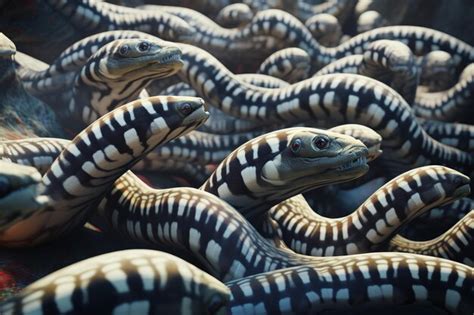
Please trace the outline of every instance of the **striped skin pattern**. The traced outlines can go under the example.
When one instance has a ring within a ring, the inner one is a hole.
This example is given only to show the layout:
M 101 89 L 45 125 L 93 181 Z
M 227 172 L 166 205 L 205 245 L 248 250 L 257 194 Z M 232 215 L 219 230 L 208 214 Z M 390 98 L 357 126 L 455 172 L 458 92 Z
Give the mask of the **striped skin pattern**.
M 68 144 L 43 177 L 44 190 L 42 193 L 50 197 L 51 201 L 48 206 L 27 219 L 2 232 L 0 236 L 0 243 L 5 246 L 25 246 L 47 241 L 69 231 L 81 224 L 100 199 L 103 194 L 111 188 L 113 182 L 156 146 L 169 141 L 198 127 L 207 119 L 208 114 L 203 107 L 204 102 L 198 98 L 172 97 L 154 97 L 132 102 L 117 109 L 102 117 L 79 134 Z
M 446 232 L 439 236 L 431 240 L 425 241 L 413 241 L 398 235 L 392 238 L 388 246 L 389 251 L 407 252 L 445 258 L 453 261 L 457 261 L 469 266 L 474 267 L 474 210 L 471 211 Z
M 308 78 L 311 60 L 308 54 L 303 50 L 299 48 L 285 48 L 287 49 L 280 50 L 274 53 L 262 62 L 257 72 L 278 78 L 291 83 L 295 83 Z
M 49 169 L 54 160 L 55 160 L 70 141 L 68 140 L 56 138 L 28 138 L 26 139 L 3 141 L 0 142 L 0 160 L 28 166 L 32 166 L 37 169 L 41 175 L 45 174 Z
M 143 31 L 167 40 L 175 40 L 179 41 L 191 36 L 194 30 L 190 25 L 183 20 L 172 15 L 161 12 L 140 12 L 136 14 L 124 14 L 110 9 L 115 6 L 110 4 L 105 4 L 101 1 L 93 0 L 81 0 L 77 1 L 65 0 L 43 0 L 46 4 L 63 15 L 76 27 L 81 30 L 86 36 L 97 33 L 109 30 L 118 30 L 123 29 Z
M 346 123 L 363 124 L 373 129 L 385 139 L 391 139 L 390 142 L 383 143 L 383 149 L 387 153 L 386 157 L 398 167 L 397 172 L 425 164 L 442 164 L 460 169 L 471 169 L 474 162 L 472 156 L 458 150 L 442 145 L 431 138 L 424 132 L 417 122 L 410 107 L 400 95 L 385 85 L 377 81 L 363 76 L 346 74 L 335 74 L 309 79 L 282 89 L 264 90 L 243 84 L 229 71 L 223 67 L 214 57 L 199 49 L 186 45 L 180 45 L 183 55 L 184 67 L 179 73 L 180 77 L 191 86 L 212 105 L 218 105 L 221 110 L 228 114 L 242 118 L 261 121 L 266 123 L 275 122 L 292 123 L 308 121 L 329 123 L 334 125 Z
M 251 22 L 252 18 L 253 18 L 254 14 L 251 9 L 247 4 L 243 3 L 234 3 L 228 5 L 220 10 L 216 17 L 216 22 L 223 27 L 228 28 L 241 27 Z
M 50 314 L 179 314 L 185 315 L 192 314 L 226 314 L 225 308 L 230 296 L 228 288 L 216 279 L 183 260 L 163 252 L 137 249 L 112 252 L 84 260 L 52 273 L 33 283 L 16 295 L 0 305 L 0 312 L 5 315 Z
M 256 219 L 272 206 L 288 198 L 316 187 L 345 181 L 356 178 L 364 174 L 368 169 L 366 158 L 368 151 L 363 143 L 349 136 L 313 128 L 296 127 L 268 133 L 249 141 L 233 151 L 226 159 L 222 161 L 206 182 L 201 186 L 202 190 L 209 192 L 228 202 L 247 218 Z
M 220 199 L 205 192 L 190 188 L 174 188 L 162 190 L 151 189 L 131 173 L 127 173 L 116 182 L 114 188 L 100 205 L 100 215 L 108 221 L 113 230 L 128 238 L 135 240 L 147 246 L 154 246 L 198 261 L 206 271 L 223 281 L 235 280 L 243 277 L 288 267 L 309 264 L 323 268 L 340 259 L 355 260 L 359 259 L 361 255 L 336 257 L 314 257 L 299 255 L 287 250 L 276 248 L 268 242 L 234 209 Z M 401 260 L 410 257 L 414 259 L 432 259 L 427 257 L 406 255 L 394 253 L 390 255 Z M 361 264 L 367 264 L 372 256 L 365 256 Z M 443 259 L 443 265 L 450 266 L 455 264 Z
M 400 227 L 431 208 L 448 203 L 455 199 L 466 196 L 470 192 L 469 183 L 469 178 L 454 170 L 441 166 L 426 166 L 402 174 L 381 187 L 357 209 L 349 215 L 336 219 L 325 218 L 315 213 L 302 196 L 286 200 L 274 207 L 268 212 L 271 222 L 275 223 L 284 242 L 294 251 L 303 254 L 315 256 L 327 256 L 353 254 L 368 252 L 383 248 L 385 242 L 396 234 Z
M 0 209 L 2 209 L 0 213 L 0 230 L 6 229 L 17 223 L 17 222 L 26 218 L 36 211 L 48 204 L 49 200 L 48 196 L 40 194 L 41 188 L 41 174 L 35 168 L 0 160 Z
M 442 122 L 434 120 L 425 120 L 420 122 L 424 130 L 433 138 L 440 142 L 467 152 L 474 152 L 474 126 L 469 124 Z
M 472 118 L 473 111 L 471 106 L 474 100 L 474 65 L 472 64 L 465 68 L 458 82 L 448 90 L 434 93 L 420 93 L 413 106 L 416 115 L 428 119 L 452 122 L 458 121 L 470 123 L 474 122 Z
M 420 305 L 425 311 L 430 310 L 428 305 L 451 314 L 470 315 L 474 310 L 474 269 L 464 265 L 432 257 L 390 253 L 372 253 L 362 255 L 325 258 L 325 264 L 300 266 L 256 275 L 226 283 L 231 290 L 230 311 L 231 315 L 266 314 L 316 314 L 339 310 L 338 314 L 351 314 L 358 309 L 362 311 L 374 306 L 381 312 L 388 308 Z
M 464 168 L 471 169 L 474 162 L 471 156 L 443 145 L 428 137 L 416 121 L 407 103 L 395 92 L 379 82 L 360 76 L 344 74 L 325 76 L 304 81 L 286 88 L 268 91 L 242 84 L 238 79 L 212 56 L 206 52 L 195 47 L 177 44 L 183 53 L 184 66 L 180 73 L 180 77 L 191 85 L 199 94 L 207 99 L 210 104 L 218 106 L 226 113 L 248 119 L 279 122 L 301 122 L 309 119 L 319 121 L 330 121 L 335 124 L 346 123 L 355 123 L 367 125 L 376 131 L 385 139 L 392 139 L 389 145 L 384 143 L 384 150 L 397 166 L 397 172 L 425 164 L 442 164 L 460 169 Z M 111 32 L 104 38 L 97 36 L 85 40 L 85 46 L 101 43 L 122 36 L 142 36 L 137 32 Z M 71 51 L 72 57 L 76 54 Z M 81 44 L 74 49 L 79 49 Z
M 225 281 L 263 272 L 291 266 L 295 266 L 315 260 L 311 257 L 301 256 L 277 249 L 269 243 L 234 209 L 219 198 L 200 190 L 184 187 L 159 190 L 152 189 L 131 173 L 127 173 L 116 182 L 111 192 L 106 195 L 99 208 L 100 215 L 107 221 L 114 232 L 149 246 L 154 246 L 160 249 L 169 251 L 175 254 L 193 258 L 208 272 L 219 279 Z
M 257 12 L 254 16 L 251 21 L 242 27 L 229 29 L 222 27 L 206 16 L 196 11 L 185 8 L 173 6 L 146 5 L 139 7 L 151 12 L 158 12 L 160 11 L 175 15 L 180 18 L 187 21 L 195 30 L 194 36 L 183 42 L 194 45 L 212 53 L 222 59 L 228 60 L 237 57 L 243 53 L 247 56 L 261 60 L 267 57 L 274 51 L 280 47 L 278 43 L 273 37 L 272 29 L 266 27 L 268 20 L 277 19 L 280 12 L 272 10 L 267 14 L 261 14 L 268 11 Z
M 171 46 L 160 46 L 161 43 L 148 40 L 128 39 L 115 41 L 104 46 L 91 57 L 78 74 L 75 81 L 73 91 L 73 97 L 69 104 L 68 110 L 71 117 L 80 116 L 83 122 L 88 124 L 120 105 L 136 99 L 141 90 L 145 88 L 151 81 L 170 76 L 176 73 L 182 65 L 180 58 L 181 53 L 178 48 Z
M 408 104 L 412 104 L 415 99 L 418 83 L 419 69 L 417 65 L 415 57 L 409 48 L 405 44 L 391 40 L 377 40 L 368 45 L 363 55 L 352 55 L 338 60 L 319 70 L 313 77 L 329 74 L 340 73 L 352 73 L 367 76 L 375 79 L 388 85 L 401 94 Z
M 217 163 L 219 163 L 236 148 L 248 141 L 249 141 L 262 132 L 253 132 L 237 134 L 220 135 L 216 134 L 206 133 L 198 131 L 194 131 L 185 136 L 176 139 L 163 146 L 160 147 L 153 151 L 156 159 L 168 159 L 170 158 L 189 162 L 190 163 L 198 163 L 202 165 Z
M 408 104 L 412 104 L 415 98 L 419 74 L 415 57 L 408 46 L 400 42 L 389 40 L 379 40 L 373 42 L 369 45 L 363 55 L 363 61 L 359 70 L 359 74 L 374 78 L 388 85 L 401 94 Z
M 43 94 L 49 92 L 60 90 L 64 86 L 69 83 L 67 82 L 61 84 L 53 81 L 58 76 L 62 78 L 78 71 L 86 64 L 88 59 L 98 51 L 102 46 L 119 39 L 134 39 L 153 40 L 156 38 L 146 33 L 135 31 L 108 31 L 89 36 L 76 42 L 65 49 L 51 64 L 48 68 L 41 71 L 24 71 L 21 75 L 22 82 L 27 90 L 34 94 Z
M 290 14 L 283 11 L 275 10 L 267 10 L 259 13 L 268 23 L 268 28 L 272 30 L 272 36 L 278 39 L 286 47 L 298 47 L 306 51 L 310 56 L 313 63 L 313 71 L 317 70 L 333 61 L 352 54 L 361 54 L 371 42 L 382 39 L 386 39 L 400 41 L 408 45 L 416 55 L 423 55 L 434 50 L 442 50 L 452 54 L 456 64 L 464 66 L 474 61 L 474 49 L 469 45 L 447 34 L 427 28 L 411 26 L 389 26 L 380 28 L 360 34 L 356 36 L 336 47 L 323 47 L 314 39 L 309 31 L 300 21 Z M 260 35 L 265 35 L 257 33 L 252 34 L 255 36 Z
M 135 39 L 125 39 L 113 41 L 104 46 L 91 56 L 83 67 L 76 72 L 74 82 L 65 87 L 59 98 L 57 92 L 38 95 L 54 107 L 62 120 L 68 119 L 68 129 L 78 132 L 85 126 L 120 105 L 136 99 L 138 95 L 152 80 L 166 77 L 175 74 L 181 66 L 179 49 L 172 46 L 163 46 L 155 41 Z M 69 103 L 65 107 L 64 103 Z
M 340 43 L 343 35 L 342 28 L 338 20 L 334 15 L 322 13 L 313 16 L 309 18 L 305 21 L 305 25 L 312 35 L 315 40 L 320 44 L 325 47 L 331 47 L 338 46 Z

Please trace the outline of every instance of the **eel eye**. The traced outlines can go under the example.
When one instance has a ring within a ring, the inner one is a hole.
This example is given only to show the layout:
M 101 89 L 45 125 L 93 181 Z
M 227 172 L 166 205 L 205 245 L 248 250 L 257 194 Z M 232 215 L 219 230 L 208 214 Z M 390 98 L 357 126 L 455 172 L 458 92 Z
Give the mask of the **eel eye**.
M 297 153 L 300 149 L 302 146 L 302 140 L 299 138 L 295 139 L 290 145 L 290 148 L 293 153 Z
M 120 54 L 125 56 L 127 53 L 129 49 L 128 45 L 124 45 L 120 47 L 119 52 Z
M 191 113 L 192 111 L 192 107 L 190 103 L 183 103 L 180 108 L 180 112 L 185 115 L 187 115 Z
M 150 44 L 147 42 L 142 42 L 138 45 L 138 49 L 142 52 L 146 51 L 150 48 Z
M 328 139 L 325 137 L 316 137 L 313 141 L 314 145 L 319 149 L 324 149 L 328 147 L 329 143 L 329 139 Z

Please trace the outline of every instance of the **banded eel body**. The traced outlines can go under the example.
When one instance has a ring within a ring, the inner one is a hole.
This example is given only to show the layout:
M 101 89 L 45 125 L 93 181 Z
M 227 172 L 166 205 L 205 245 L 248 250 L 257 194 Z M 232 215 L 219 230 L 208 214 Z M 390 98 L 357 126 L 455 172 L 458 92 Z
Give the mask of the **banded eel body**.
M 226 28 L 230 28 L 241 27 L 251 22 L 254 15 L 251 8 L 247 4 L 243 3 L 233 3 L 221 9 L 218 13 L 216 17 L 216 22 L 222 26 Z
M 283 48 L 279 44 L 272 36 L 272 29 L 267 27 L 269 19 L 273 19 L 278 18 L 279 11 L 275 15 L 273 11 L 266 14 L 262 14 L 264 11 L 256 13 L 250 22 L 241 27 L 229 29 L 222 27 L 206 16 L 196 11 L 182 7 L 150 5 L 140 6 L 141 9 L 153 12 L 158 12 L 160 11 L 175 15 L 180 18 L 187 21 L 195 30 L 194 36 L 183 42 L 202 48 L 228 63 L 243 53 L 247 56 L 247 60 L 239 62 L 249 62 L 251 58 L 262 60 L 274 51 Z
M 315 15 L 309 18 L 305 21 L 305 25 L 312 35 L 315 40 L 320 44 L 325 47 L 331 47 L 338 46 L 340 43 L 343 35 L 342 28 L 337 18 L 330 14 L 326 14 L 324 13 Z
M 313 128 L 296 127 L 271 132 L 258 137 L 244 144 L 235 150 L 224 160 L 219 164 L 214 172 L 201 187 L 202 190 L 209 192 L 228 202 L 247 218 L 255 220 L 261 219 L 262 214 L 272 206 L 286 199 L 303 192 L 321 186 L 341 182 L 356 178 L 367 172 L 366 157 L 369 152 L 363 143 L 349 136 Z
M 154 150 L 152 154 L 156 156 L 152 159 L 172 159 L 186 161 L 190 163 L 198 163 L 202 165 L 219 163 L 235 149 L 244 143 L 252 139 L 261 134 L 261 132 L 252 132 L 236 134 L 221 135 L 195 131 L 185 136 L 176 139 L 161 147 Z
M 49 200 L 48 196 L 40 194 L 42 187 L 41 178 L 41 174 L 33 167 L 13 163 L 6 161 L 0 159 L 0 208 L 2 209 L 0 219 L 0 229 L 6 229 L 23 220 L 48 204 Z
M 400 41 L 406 44 L 417 55 L 423 55 L 434 50 L 442 50 L 452 54 L 455 64 L 459 67 L 463 67 L 474 61 L 474 51 L 473 47 L 458 39 L 442 32 L 426 28 L 413 26 L 389 26 L 380 28 L 360 34 L 335 47 L 323 47 L 314 39 L 310 31 L 299 21 L 294 17 L 289 14 L 280 11 L 277 13 L 272 13 L 275 17 L 267 16 L 266 18 L 270 23 L 270 25 L 281 25 L 284 27 L 276 28 L 272 31 L 272 35 L 282 41 L 286 47 L 298 47 L 306 51 L 310 56 L 313 63 L 313 71 L 316 71 L 322 67 L 336 60 L 349 55 L 356 54 L 361 54 L 371 42 L 382 39 Z M 260 13 L 269 15 L 272 10 L 268 10 Z
M 436 142 L 425 133 L 418 123 L 406 101 L 397 93 L 385 85 L 372 79 L 358 75 L 342 74 L 327 75 L 306 80 L 281 89 L 264 90 L 244 84 L 228 70 L 222 67 L 216 59 L 200 49 L 185 45 L 180 45 L 183 55 L 184 68 L 179 72 L 180 78 L 187 82 L 204 98 L 224 112 L 244 119 L 287 124 L 311 121 L 333 125 L 348 123 L 364 124 L 378 132 L 383 138 L 391 140 L 383 143 L 383 150 L 390 154 L 385 155 L 399 168 L 405 169 L 426 164 L 442 164 L 460 169 L 464 167 L 471 170 L 473 161 L 470 155 Z
M 98 51 L 101 47 L 119 39 L 134 39 L 155 40 L 156 38 L 146 33 L 135 31 L 108 31 L 92 35 L 80 40 L 69 46 L 63 51 L 59 55 L 56 59 L 51 62 L 50 66 L 43 70 L 29 71 L 24 71 L 21 75 L 21 79 L 27 89 L 32 93 L 46 93 L 60 90 L 65 86 L 73 82 L 74 74 L 78 71 L 86 64 L 88 59 Z M 64 83 L 56 82 L 55 77 L 61 77 L 61 80 L 66 79 Z
M 21 246 L 32 245 L 50 240 L 68 232 L 83 223 L 100 200 L 104 193 L 110 189 L 114 181 L 154 148 L 194 129 L 204 122 L 209 114 L 203 110 L 203 99 L 179 97 L 154 97 L 126 104 L 102 117 L 76 136 L 66 147 L 44 175 L 42 181 L 44 188 L 41 193 L 51 198 L 49 204 L 26 219 L 3 231 L 0 235 L 0 243 L 5 246 Z
M 383 249 L 385 244 L 393 237 L 403 225 L 432 208 L 465 196 L 470 193 L 469 178 L 451 169 L 440 166 L 426 166 L 405 173 L 393 179 L 378 190 L 351 214 L 337 219 L 329 219 L 316 214 L 301 195 L 284 201 L 271 209 L 268 214 L 270 224 L 264 226 L 267 235 L 279 235 L 290 248 L 298 253 L 315 256 L 330 256 L 363 253 Z M 270 231 L 275 225 L 279 231 Z
M 409 48 L 404 44 L 396 41 L 388 40 L 380 40 L 370 43 L 363 55 L 354 55 L 340 59 L 319 70 L 313 77 L 336 73 L 353 73 L 371 77 L 388 85 L 401 94 L 408 104 L 412 104 L 415 99 L 418 83 L 419 71 L 415 57 Z
M 409 286 L 397 293 L 397 299 L 404 298 L 407 304 L 426 299 L 434 303 L 443 305 L 445 294 L 433 298 L 429 295 L 418 295 L 414 300 L 412 291 L 406 289 L 413 285 L 416 290 L 432 290 L 436 284 L 441 285 L 441 292 L 449 292 L 448 300 L 451 309 L 458 309 L 458 305 L 464 306 L 472 302 L 472 284 L 472 268 L 445 260 L 416 255 L 392 253 L 323 258 L 297 255 L 285 250 L 280 250 L 267 243 L 239 214 L 223 201 L 202 191 L 189 188 L 172 189 L 159 191 L 148 188 L 137 178 L 130 173 L 126 173 L 115 183 L 114 188 L 101 204 L 102 212 L 114 226 L 128 236 L 146 243 L 168 245 L 175 252 L 180 248 L 190 251 L 198 257 L 204 257 L 204 261 L 220 279 L 236 279 L 258 273 L 256 282 L 250 287 L 242 285 L 238 282 L 228 283 L 233 294 L 233 312 L 244 307 L 251 307 L 240 301 L 239 288 L 256 291 L 260 282 L 263 286 L 280 283 L 287 293 L 291 292 L 282 281 L 288 274 L 288 270 L 276 270 L 285 267 L 310 268 L 317 272 L 303 283 L 326 289 L 328 286 L 321 286 L 321 278 L 324 284 L 330 286 L 337 281 L 339 290 L 350 290 L 351 295 L 372 292 L 375 279 L 368 275 L 380 274 L 381 279 L 385 279 L 385 301 L 380 304 L 394 305 L 394 291 L 389 290 L 390 285 L 397 288 L 402 284 Z M 396 281 L 392 278 L 404 270 L 414 272 L 423 270 L 428 265 L 430 272 L 446 274 L 440 278 L 429 276 L 423 272 L 417 277 L 404 277 L 405 281 Z M 302 286 L 298 290 L 299 295 L 321 296 L 312 287 Z M 355 290 L 353 285 L 335 279 L 351 279 L 350 274 L 356 278 L 360 291 Z M 280 290 L 274 291 L 276 287 L 270 286 L 270 291 L 264 290 L 275 301 L 279 299 Z M 376 294 L 370 293 L 366 298 L 356 300 L 379 302 Z M 446 279 L 455 277 L 458 282 L 466 285 L 456 286 Z M 259 274 L 274 270 L 274 276 Z M 333 302 L 342 302 L 339 295 Z M 126 272 L 125 277 L 137 274 Z M 325 299 L 329 292 L 324 290 Z M 132 259 L 139 259 L 135 253 Z M 241 279 L 242 283 L 249 279 Z M 458 293 L 462 298 L 458 299 Z
M 61 119 L 68 119 L 68 128 L 76 131 L 81 129 L 85 126 L 118 106 L 137 98 L 140 92 L 153 80 L 170 76 L 176 73 L 181 66 L 179 49 L 171 46 L 162 46 L 160 42 L 138 39 L 124 39 L 114 41 L 103 46 L 89 58 L 87 62 L 74 76 L 74 82 L 69 86 L 65 86 L 61 96 L 56 93 L 47 92 L 46 94 L 39 95 L 46 101 L 54 106 Z M 69 103 L 65 109 L 64 103 Z
M 416 114 L 417 115 L 424 118 L 452 122 L 457 121 L 470 123 L 474 122 L 472 116 L 473 112 L 472 105 L 474 98 L 474 64 L 471 64 L 467 67 L 466 67 L 460 77 L 459 81 L 452 87 L 445 91 L 430 93 L 420 93 L 415 102 L 413 107 Z
M 424 130 L 433 138 L 440 142 L 457 148 L 464 151 L 470 152 L 474 152 L 474 126 L 469 124 L 443 122 L 439 121 L 431 120 L 422 120 L 421 124 Z
M 389 251 L 393 251 L 413 253 L 445 258 L 453 261 L 457 261 L 472 267 L 474 266 L 474 210 L 471 211 L 447 231 L 441 235 L 433 239 L 426 241 L 416 241 L 410 240 L 402 236 L 398 235 L 391 239 L 388 248 Z
M 53 163 L 70 141 L 68 140 L 56 138 L 28 138 L 26 139 L 3 141 L 0 142 L 0 160 L 17 164 L 28 166 L 32 166 L 37 169 L 40 174 L 43 175 L 48 171 Z
M 269 56 L 260 66 L 258 70 L 258 73 L 264 74 L 281 79 L 290 83 L 295 83 L 308 78 L 310 67 L 310 58 L 304 50 L 297 48 L 287 48 L 276 52 Z
M 408 310 L 428 312 L 444 311 L 452 314 L 469 315 L 474 311 L 473 268 L 461 264 L 426 256 L 414 256 L 391 253 L 373 253 L 354 256 L 344 256 L 325 259 L 325 265 L 307 265 L 273 271 L 240 279 L 226 283 L 231 292 L 230 313 L 234 315 L 261 314 L 311 314 L 318 313 L 345 314 L 358 312 L 365 313 L 370 310 L 387 313 L 387 309 L 394 310 L 393 314 L 400 313 Z
M 185 21 L 173 15 L 162 12 L 142 12 L 129 9 L 95 0 L 82 0 L 78 1 L 64 0 L 42 0 L 53 9 L 59 12 L 69 20 L 75 27 L 80 29 L 85 36 L 105 31 L 123 29 L 143 31 L 159 37 L 166 40 L 174 40 L 178 41 L 183 40 L 193 35 L 194 29 Z
M 226 306 L 230 296 L 228 288 L 216 279 L 183 260 L 163 252 L 148 250 L 126 250 L 104 254 L 84 260 L 54 272 L 28 286 L 18 294 L 0 304 L 0 313 L 18 315 L 41 314 L 184 314 L 189 314 L 191 309 L 193 314 L 226 314 Z
M 244 84 L 212 56 L 199 48 L 183 44 L 177 44 L 181 50 L 184 67 L 179 71 L 180 78 L 191 85 L 203 97 L 226 113 L 248 120 L 264 121 L 266 125 L 272 123 L 292 123 L 314 121 L 332 124 L 353 123 L 364 124 L 372 128 L 388 141 L 384 142 L 383 147 L 387 158 L 393 159 L 391 168 L 397 168 L 396 175 L 402 170 L 426 164 L 442 164 L 453 167 L 471 169 L 473 162 L 471 156 L 436 142 L 425 133 L 416 120 L 409 106 L 400 96 L 391 89 L 377 81 L 361 76 L 346 74 L 337 74 L 312 78 L 282 89 L 265 90 L 261 88 Z M 84 40 L 83 46 L 95 46 L 90 44 L 119 38 L 124 32 L 109 32 L 103 40 L 98 36 Z M 142 36 L 137 31 L 133 36 Z M 126 36 L 131 36 L 129 31 Z
M 312 257 L 295 254 L 291 251 L 278 249 L 261 237 L 258 233 L 242 216 L 226 203 L 216 197 L 202 191 L 190 188 L 175 188 L 163 190 L 152 190 L 129 172 L 117 181 L 113 189 L 101 204 L 101 215 L 107 220 L 114 230 L 129 238 L 150 246 L 156 246 L 161 249 L 171 251 L 176 254 L 196 259 L 205 270 L 223 281 L 242 278 L 249 275 L 276 270 L 286 267 L 308 264 L 324 268 L 341 259 L 351 260 L 354 264 L 361 256 L 364 266 L 371 258 L 365 255 L 334 257 Z M 401 257 L 434 261 L 430 258 L 422 256 L 408 256 L 393 253 L 393 257 L 403 260 Z M 448 266 L 456 263 L 441 260 Z

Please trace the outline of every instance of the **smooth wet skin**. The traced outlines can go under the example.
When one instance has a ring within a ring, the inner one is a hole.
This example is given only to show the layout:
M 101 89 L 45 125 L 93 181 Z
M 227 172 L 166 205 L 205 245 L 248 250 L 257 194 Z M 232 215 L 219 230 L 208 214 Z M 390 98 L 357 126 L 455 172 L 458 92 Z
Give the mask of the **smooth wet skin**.
M 278 130 L 256 138 L 244 144 L 235 150 L 223 161 L 219 165 L 214 172 L 201 188 L 215 195 L 228 202 L 248 218 L 258 216 L 274 205 L 295 195 L 320 186 L 347 181 L 361 176 L 368 171 L 367 159 L 368 151 L 367 147 L 360 141 L 346 135 L 319 129 L 298 127 Z

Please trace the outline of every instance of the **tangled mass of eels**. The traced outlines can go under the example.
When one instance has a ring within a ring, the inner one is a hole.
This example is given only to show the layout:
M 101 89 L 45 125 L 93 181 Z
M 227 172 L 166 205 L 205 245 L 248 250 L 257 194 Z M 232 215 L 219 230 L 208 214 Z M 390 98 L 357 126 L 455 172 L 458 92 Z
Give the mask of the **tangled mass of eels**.
M 0 257 L 0 314 L 381 314 L 474 314 L 474 204 L 470 179 L 474 173 L 474 47 L 457 38 L 434 29 L 397 25 L 408 8 L 406 2 L 341 0 L 253 1 L 202 0 L 194 1 L 8 0 L 0 2 Z

